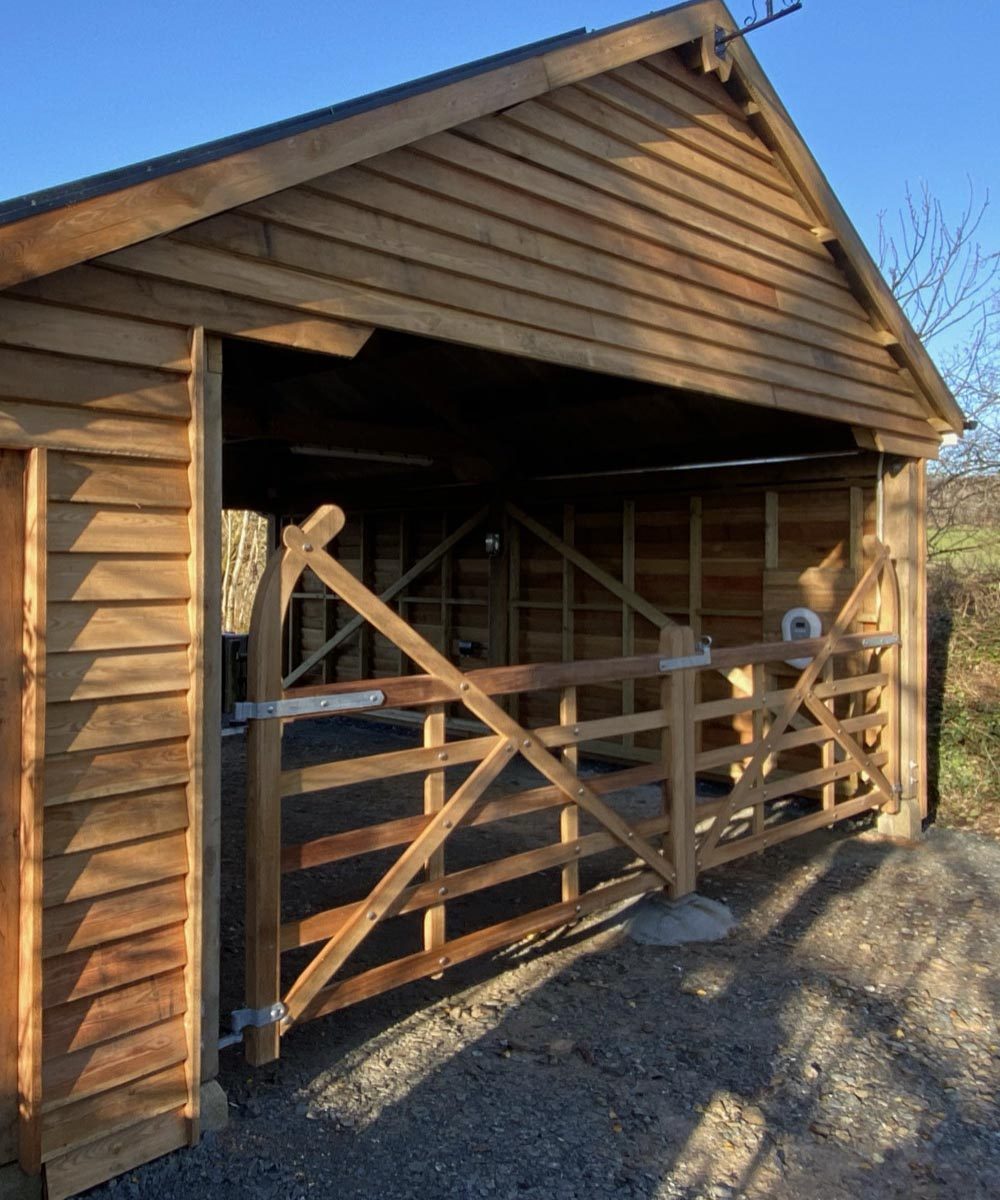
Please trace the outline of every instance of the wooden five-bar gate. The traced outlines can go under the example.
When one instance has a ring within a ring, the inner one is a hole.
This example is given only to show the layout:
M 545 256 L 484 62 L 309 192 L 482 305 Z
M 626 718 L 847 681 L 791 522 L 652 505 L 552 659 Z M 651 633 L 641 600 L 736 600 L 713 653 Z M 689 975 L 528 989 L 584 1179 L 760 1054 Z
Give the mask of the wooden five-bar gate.
M 878 807 L 894 812 L 898 805 L 898 587 L 887 547 L 872 541 L 870 563 L 825 637 L 720 649 L 696 644 L 690 628 L 665 624 L 657 653 L 603 660 L 517 665 L 462 672 L 326 551 L 345 524 L 342 510 L 325 505 L 300 526 L 289 526 L 264 575 L 253 612 L 248 682 L 247 941 L 248 1001 L 257 1025 L 247 1033 L 248 1057 L 257 1064 L 277 1057 L 281 1036 L 295 1025 L 538 933 L 571 923 L 585 914 L 657 888 L 677 897 L 695 889 L 698 873 L 776 843 Z M 297 580 L 307 569 L 406 655 L 421 674 L 311 687 L 282 687 L 282 627 Z M 282 765 L 282 727 L 288 720 L 377 709 L 423 710 L 423 747 L 292 768 Z M 423 810 L 415 814 L 354 828 L 298 844 L 282 845 L 282 803 L 286 799 L 409 774 L 423 775 Z M 401 846 L 401 852 L 366 896 L 334 908 L 282 921 L 282 877 L 295 872 Z M 449 939 L 445 923 L 450 900 L 554 868 L 561 872 L 561 897 L 549 905 Z M 558 841 L 450 872 L 444 852 L 455 832 L 545 810 L 559 812 Z M 409 953 L 347 975 L 343 970 L 372 932 L 398 914 L 423 912 L 422 942 Z M 578 688 L 642 680 L 656 681 L 656 708 L 609 717 L 578 720 Z M 586 744 L 637 733 L 659 737 L 662 751 L 656 762 L 581 774 L 578 754 Z M 530 729 L 513 718 L 503 698 L 543 690 L 560 694 L 559 723 Z M 625 819 L 609 800 L 615 793 L 649 784 L 663 785 L 663 807 L 643 820 Z M 617 847 L 627 849 L 631 862 L 611 880 L 582 891 L 580 861 Z M 543 777 L 544 785 L 506 792 L 490 786 L 519 757 Z M 448 740 L 447 706 L 458 704 L 485 729 L 485 733 Z M 721 696 L 699 699 L 698 673 L 723 683 Z M 466 764 L 472 770 L 449 795 L 445 771 Z M 281 969 L 284 955 L 310 955 L 294 977 Z M 727 780 L 711 794 L 699 795 L 699 777 Z M 787 679 L 789 660 L 808 661 L 796 678 Z

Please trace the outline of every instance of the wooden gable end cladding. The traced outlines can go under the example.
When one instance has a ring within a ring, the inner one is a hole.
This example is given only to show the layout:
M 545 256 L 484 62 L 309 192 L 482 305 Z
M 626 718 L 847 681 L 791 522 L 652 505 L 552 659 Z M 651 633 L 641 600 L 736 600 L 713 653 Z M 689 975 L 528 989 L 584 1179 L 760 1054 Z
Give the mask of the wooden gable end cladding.
M 933 455 L 938 435 L 909 373 L 897 365 L 816 230 L 817 218 L 717 78 L 690 72 L 671 51 L 567 87 L 103 258 L 102 265 L 130 275 L 214 289 L 288 311 L 417 333 L 776 408 L 829 417 L 900 439 Z M 48 298 L 54 285 L 44 279 L 26 286 L 32 294 Z

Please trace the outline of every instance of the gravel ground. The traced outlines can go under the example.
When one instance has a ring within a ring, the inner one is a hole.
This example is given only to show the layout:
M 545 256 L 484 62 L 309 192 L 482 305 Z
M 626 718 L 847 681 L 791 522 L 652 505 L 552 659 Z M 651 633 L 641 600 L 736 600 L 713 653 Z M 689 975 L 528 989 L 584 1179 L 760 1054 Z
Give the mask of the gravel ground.
M 224 1052 L 220 1081 L 230 1097 L 230 1125 L 193 1150 L 172 1155 L 92 1192 L 95 1200 L 181 1196 L 188 1200 L 351 1198 L 636 1198 L 827 1200 L 894 1197 L 974 1200 L 1000 1196 L 998 925 L 1000 844 L 970 833 L 932 829 L 918 847 L 895 845 L 858 831 L 814 834 L 702 877 L 700 891 L 729 903 L 739 925 L 724 942 L 669 948 L 637 946 L 622 933 L 619 913 L 541 938 L 306 1025 L 285 1039 L 280 1063 L 254 1071 L 244 1065 L 239 1049 Z M 242 746 L 227 742 L 227 870 L 224 888 L 224 1004 L 240 1003 L 239 925 Z M 548 839 L 545 830 L 515 835 L 496 828 L 494 853 Z M 293 756 L 316 756 L 316 735 L 300 725 L 288 743 Z M 372 819 L 383 819 L 399 796 L 369 791 L 364 794 Z M 293 836 L 308 832 L 315 807 L 290 814 Z M 377 749 L 400 744 L 407 735 L 379 731 Z M 319 874 L 326 904 L 341 884 Z M 513 900 L 533 900 L 530 883 Z

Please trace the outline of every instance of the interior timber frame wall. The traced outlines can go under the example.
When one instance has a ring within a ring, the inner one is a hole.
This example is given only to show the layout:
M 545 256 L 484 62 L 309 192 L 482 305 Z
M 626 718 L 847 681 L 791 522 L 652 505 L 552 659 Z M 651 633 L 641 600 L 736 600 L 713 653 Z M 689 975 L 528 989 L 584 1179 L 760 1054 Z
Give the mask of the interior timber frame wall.
M 520 499 L 517 504 L 447 510 L 415 507 L 348 512 L 348 525 L 337 541 L 342 563 L 377 593 L 395 590 L 391 603 L 430 641 L 465 669 L 517 662 L 572 661 L 655 651 L 659 630 L 642 610 L 643 604 L 723 646 L 777 639 L 783 612 L 798 604 L 814 608 L 828 626 L 865 568 L 864 537 L 876 533 L 876 455 L 845 459 L 679 473 L 667 484 L 595 489 L 567 483 L 566 500 Z M 307 573 L 293 601 L 285 665 L 290 671 L 316 655 L 353 617 Z M 396 648 L 363 626 L 303 674 L 297 682 L 318 683 L 406 673 L 408 666 Z M 561 552 L 560 544 L 623 586 L 620 596 Z M 545 697 L 528 697 L 522 719 L 551 719 L 551 705 Z M 465 527 L 468 533 L 401 589 L 397 585 Z M 635 697 L 625 684 L 625 694 L 607 695 L 607 712 L 633 712 Z M 617 756 L 638 757 L 657 753 L 632 742 L 607 748 Z M 483 545 L 487 531 L 501 533 L 501 553 L 490 558 Z M 590 697 L 587 718 L 603 715 L 598 698 Z

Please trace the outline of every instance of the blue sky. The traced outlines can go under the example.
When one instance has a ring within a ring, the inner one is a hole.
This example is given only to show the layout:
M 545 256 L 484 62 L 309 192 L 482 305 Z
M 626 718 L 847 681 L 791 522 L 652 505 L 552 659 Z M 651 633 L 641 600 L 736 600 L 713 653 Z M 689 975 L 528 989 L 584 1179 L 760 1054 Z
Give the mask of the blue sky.
M 283 5 L 261 0 L 159 0 L 151 5 L 115 0 L 39 0 L 8 6 L 4 19 L 4 70 L 0 78 L 0 199 L 262 124 L 580 26 L 594 28 L 635 17 L 645 11 L 639 0 L 516 0 L 480 5 L 444 0 L 429 3 L 371 0 L 366 4 L 308 0 Z M 970 177 L 980 198 L 992 192 L 994 202 L 980 234 L 986 249 L 1000 247 L 1000 79 L 991 52 L 1000 37 L 1000 5 L 994 0 L 967 0 L 960 6 L 937 0 L 805 0 L 803 11 L 753 35 L 753 47 L 863 236 L 873 244 L 878 211 L 898 209 L 907 183 L 928 182 L 953 215 L 963 207 Z M 730 0 L 736 19 L 749 15 L 753 0 Z

